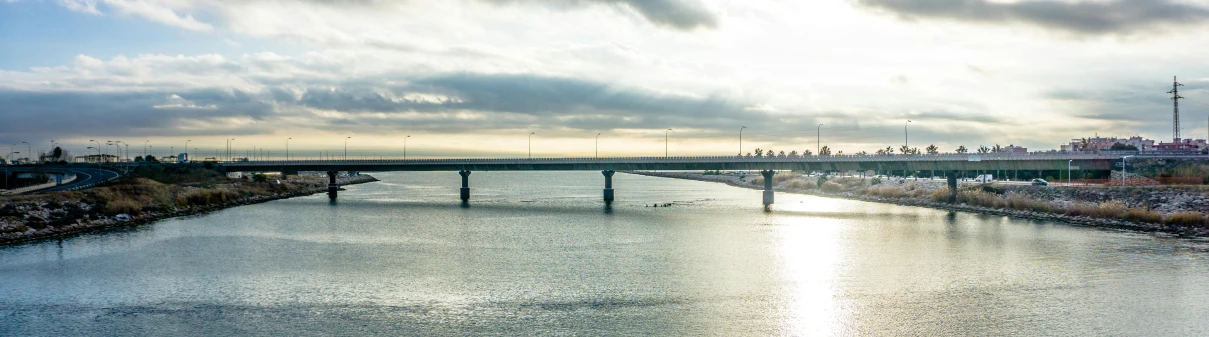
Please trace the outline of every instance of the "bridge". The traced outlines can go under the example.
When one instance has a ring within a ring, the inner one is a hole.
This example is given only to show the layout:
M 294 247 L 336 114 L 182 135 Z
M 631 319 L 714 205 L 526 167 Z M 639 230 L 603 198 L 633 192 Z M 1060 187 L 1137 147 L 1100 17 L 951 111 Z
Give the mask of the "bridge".
M 779 170 L 830 172 L 847 171 L 874 171 L 880 173 L 902 172 L 904 176 L 911 172 L 941 171 L 947 178 L 952 194 L 949 200 L 956 201 L 957 177 L 964 172 L 1028 170 L 1041 171 L 1060 171 L 1074 168 L 1085 171 L 1108 171 L 1113 169 L 1115 163 L 1124 160 L 1122 154 L 1082 153 L 987 153 L 980 154 L 839 155 L 827 156 L 793 156 L 771 157 L 724 156 L 637 157 L 515 158 L 333 160 L 250 161 L 246 162 L 224 162 L 219 165 L 228 172 L 280 172 L 287 175 L 305 171 L 327 172 L 329 179 L 329 198 L 336 199 L 338 187 L 335 183 L 337 172 L 430 171 L 458 171 L 462 178 L 461 198 L 464 203 L 470 200 L 469 177 L 473 171 L 558 171 L 599 170 L 605 176 L 603 198 L 606 203 L 613 202 L 612 176 L 616 171 L 657 170 L 741 170 L 760 171 L 765 178 L 764 206 L 773 204 L 772 175 Z

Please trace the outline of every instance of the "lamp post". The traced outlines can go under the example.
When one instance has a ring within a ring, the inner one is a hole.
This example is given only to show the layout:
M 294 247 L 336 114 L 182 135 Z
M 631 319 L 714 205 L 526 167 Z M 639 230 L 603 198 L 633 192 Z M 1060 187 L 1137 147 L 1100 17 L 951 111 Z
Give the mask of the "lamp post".
M 185 159 L 187 160 L 189 159 L 188 150 L 188 145 L 191 140 L 186 140 L 186 143 L 184 148 L 185 154 Z M 179 162 L 179 157 L 178 160 Z
M 746 126 L 741 126 L 741 128 L 739 132 L 739 146 L 740 150 L 738 153 L 739 156 L 742 157 L 742 133 Z
M 287 138 L 286 143 L 286 153 L 285 157 L 286 161 L 289 161 L 289 140 L 293 139 L 291 138 Z
M 1125 186 L 1126 180 L 1125 174 L 1126 166 L 1126 158 L 1129 156 L 1122 156 L 1121 159 L 1121 180 L 1122 186 Z
M 673 130 L 669 128 L 666 132 L 665 130 L 665 158 L 669 157 L 668 156 L 668 133 Z
M 532 158 L 531 153 L 531 139 L 535 132 L 531 132 L 528 136 L 528 158 L 530 159 Z
M 351 136 L 347 136 L 344 143 L 344 149 L 343 160 L 347 160 L 347 145 L 348 139 L 351 139 Z
M 32 145 L 29 143 L 24 141 L 20 143 L 23 143 L 27 145 L 27 163 L 28 161 L 28 160 L 32 160 Z
M 596 137 L 595 146 L 595 157 L 598 158 L 599 158 L 599 138 L 601 134 L 602 133 L 598 133 Z
M 816 128 L 816 156 L 821 155 L 820 150 L 821 152 L 821 126 L 824 124 L 819 124 Z
M 100 145 L 99 141 L 95 140 L 88 140 L 94 142 L 98 143 L 96 148 L 98 151 L 99 158 L 98 162 L 104 158 L 101 154 L 100 151 Z
M 145 140 L 144 149 L 144 159 L 148 153 L 147 152 L 147 145 L 148 147 L 149 140 Z
M 909 149 L 907 125 L 913 121 L 909 120 L 904 124 L 904 146 L 908 148 Z
M 1073 161 L 1074 160 L 1068 160 L 1068 186 L 1070 186 L 1071 182 L 1071 176 L 1072 174 L 1071 165 Z
M 19 154 L 19 152 L 12 152 L 10 147 L 10 153 L 5 155 L 5 177 L 4 175 L 5 183 L 5 190 L 9 190 L 8 179 L 9 175 L 8 173 L 9 159 L 8 159 L 10 155 L 15 153 Z

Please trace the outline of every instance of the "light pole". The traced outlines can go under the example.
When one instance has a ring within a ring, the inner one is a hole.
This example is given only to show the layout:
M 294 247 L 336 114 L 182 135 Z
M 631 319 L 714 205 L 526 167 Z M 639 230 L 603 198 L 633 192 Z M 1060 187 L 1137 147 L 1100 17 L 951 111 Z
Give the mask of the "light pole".
M 738 156 L 742 157 L 742 133 L 746 126 L 741 126 L 741 128 L 739 132 L 739 146 L 740 150 L 738 154 Z
M 1071 182 L 1071 165 L 1073 161 L 1074 160 L 1068 160 L 1068 186 L 1070 186 Z
M 8 172 L 8 168 L 10 160 L 8 159 L 10 155 L 15 153 L 19 155 L 19 152 L 12 152 L 10 148 L 10 153 L 5 155 L 5 177 L 4 175 L 5 183 L 5 190 L 9 190 L 8 179 L 9 175 Z
M 144 149 L 144 158 L 146 157 L 147 153 L 147 145 L 148 147 L 149 140 L 145 140 Z
M 95 140 L 90 140 L 90 141 L 98 143 L 96 148 L 98 151 L 99 159 L 103 160 L 104 157 L 101 155 L 100 150 L 100 145 L 99 141 Z M 100 160 L 97 161 L 100 162 Z
M 595 146 L 595 157 L 598 158 L 599 158 L 599 138 L 601 134 L 602 133 L 598 133 L 596 137 Z
M 824 124 L 819 124 L 816 128 L 816 156 L 821 155 L 820 150 L 821 152 L 821 126 Z
M 233 139 L 228 139 L 227 144 L 227 161 L 230 161 L 232 156 L 233 148 L 233 140 L 236 140 L 232 138 Z
M 911 122 L 913 121 L 909 120 L 904 124 L 904 147 L 909 148 L 908 136 L 907 125 Z
M 287 138 L 286 143 L 286 161 L 289 161 L 289 140 L 293 139 L 291 138 Z
M 188 145 L 191 140 L 186 140 L 186 143 L 184 148 L 185 154 L 185 159 L 187 160 L 189 159 L 188 150 Z M 179 162 L 179 157 L 178 160 Z
M 410 135 L 406 135 L 404 141 L 404 158 L 402 159 L 406 160 L 407 158 L 407 141 L 409 137 L 410 139 Z
M 351 139 L 351 136 L 347 136 L 344 143 L 344 149 L 343 160 L 347 160 L 347 145 L 348 139 Z
M 1121 176 L 1122 186 L 1125 186 L 1126 180 L 1125 174 L 1126 164 L 1126 158 L 1129 156 L 1122 156 L 1121 159 L 1122 160 L 1121 165 Z
M 532 158 L 531 153 L 531 139 L 535 132 L 531 132 L 528 136 L 528 158 L 530 159 Z
M 673 130 L 669 128 L 666 132 L 665 130 L 665 160 L 668 156 L 668 133 Z
M 27 145 L 27 163 L 28 161 L 28 160 L 32 160 L 32 145 L 29 143 L 24 141 L 20 143 L 23 143 Z

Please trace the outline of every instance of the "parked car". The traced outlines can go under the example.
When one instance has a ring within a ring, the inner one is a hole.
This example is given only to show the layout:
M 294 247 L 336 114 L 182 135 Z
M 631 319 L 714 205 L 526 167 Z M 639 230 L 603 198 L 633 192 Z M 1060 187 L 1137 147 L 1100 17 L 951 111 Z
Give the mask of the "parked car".
M 1048 182 L 1046 180 L 1039 178 L 1035 178 L 1031 180 L 1031 185 L 1034 186 L 1048 186 Z

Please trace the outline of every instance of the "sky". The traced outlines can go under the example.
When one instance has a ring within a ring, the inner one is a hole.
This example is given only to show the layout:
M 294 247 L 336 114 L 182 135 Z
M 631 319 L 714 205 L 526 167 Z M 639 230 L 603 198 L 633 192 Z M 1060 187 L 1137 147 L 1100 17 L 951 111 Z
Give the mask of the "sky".
M 42 151 L 57 143 L 78 155 L 111 139 L 124 142 L 132 154 L 197 152 L 210 157 L 232 143 L 237 152 L 260 151 L 264 156 L 280 157 L 288 146 L 294 158 L 313 158 L 347 148 L 350 157 L 400 157 L 459 157 L 604 156 L 729 155 L 761 148 L 788 152 L 827 147 L 849 154 L 898 146 L 954 148 L 1016 144 L 1035 150 L 1054 149 L 1076 137 L 1136 135 L 1169 142 L 1172 136 L 1171 80 L 1180 77 L 1182 137 L 1204 139 L 1209 130 L 1209 10 L 1209 0 L 819 0 L 448 0 L 0 0 L 0 144 L 20 152 Z

